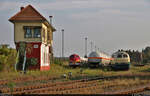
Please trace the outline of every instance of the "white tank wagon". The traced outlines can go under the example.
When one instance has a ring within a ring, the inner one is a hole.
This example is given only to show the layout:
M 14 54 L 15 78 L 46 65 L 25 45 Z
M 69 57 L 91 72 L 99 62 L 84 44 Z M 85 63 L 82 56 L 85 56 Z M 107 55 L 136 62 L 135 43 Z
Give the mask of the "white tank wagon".
M 113 69 L 124 70 L 128 70 L 130 66 L 130 58 L 129 54 L 123 51 L 119 51 L 112 54 L 112 56 L 113 60 L 111 61 L 111 65 Z
M 109 64 L 110 64 L 110 60 L 112 60 L 111 56 L 105 53 L 103 53 L 98 51 L 94 51 L 90 53 L 88 57 L 88 61 L 89 67 L 96 67 L 101 66 L 105 66 Z
M 89 58 L 80 57 L 82 63 L 87 63 L 88 59 Z

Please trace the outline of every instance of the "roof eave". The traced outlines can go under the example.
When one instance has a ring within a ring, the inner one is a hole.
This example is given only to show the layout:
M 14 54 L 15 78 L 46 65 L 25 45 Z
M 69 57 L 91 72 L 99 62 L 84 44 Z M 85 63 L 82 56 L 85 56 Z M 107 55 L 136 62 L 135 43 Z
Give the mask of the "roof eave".
M 16 22 L 44 22 L 46 20 L 10 20 L 9 18 L 9 21 L 13 23 Z
M 11 20 L 11 18 L 8 20 L 12 23 L 14 23 L 14 20 Z
M 48 27 L 49 25 L 52 29 L 52 32 L 55 32 L 57 30 L 51 25 L 53 24 L 50 24 L 47 20 L 44 22 Z

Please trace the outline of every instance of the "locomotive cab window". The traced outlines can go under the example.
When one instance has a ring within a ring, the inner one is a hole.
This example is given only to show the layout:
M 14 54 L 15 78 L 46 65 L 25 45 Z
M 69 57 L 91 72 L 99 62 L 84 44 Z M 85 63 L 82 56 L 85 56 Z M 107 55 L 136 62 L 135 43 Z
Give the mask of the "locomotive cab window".
M 77 58 L 79 58 L 79 56 L 74 56 Z
M 70 58 L 74 58 L 74 55 L 71 55 Z
M 117 58 L 122 58 L 122 55 L 120 54 L 118 54 Z

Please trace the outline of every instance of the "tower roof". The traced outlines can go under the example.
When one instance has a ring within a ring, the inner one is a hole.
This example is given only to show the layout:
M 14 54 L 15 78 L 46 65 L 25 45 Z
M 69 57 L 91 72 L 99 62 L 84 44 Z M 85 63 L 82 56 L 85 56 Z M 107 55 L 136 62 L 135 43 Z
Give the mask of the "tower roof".
M 46 18 L 41 15 L 35 8 L 30 5 L 26 6 L 25 8 L 23 7 L 21 7 L 21 10 L 9 19 L 10 22 L 21 21 L 39 21 L 46 22 L 46 24 L 48 24 L 52 27 L 53 31 L 57 31 L 56 30 L 46 19 Z
M 30 21 L 46 21 L 46 18 L 41 15 L 37 10 L 30 5 L 26 6 L 25 8 L 23 7 L 22 6 L 20 11 L 21 12 L 19 12 L 10 18 L 9 21 L 13 22 L 14 21 L 27 21 L 25 20 Z

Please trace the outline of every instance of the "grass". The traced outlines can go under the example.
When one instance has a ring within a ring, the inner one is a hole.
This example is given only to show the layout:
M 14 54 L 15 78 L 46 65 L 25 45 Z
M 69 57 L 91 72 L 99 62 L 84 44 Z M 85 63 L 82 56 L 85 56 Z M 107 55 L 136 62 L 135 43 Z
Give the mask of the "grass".
M 39 70 L 31 71 L 27 71 L 27 74 L 21 74 L 18 72 L 1 72 L 0 75 L 0 79 L 9 79 L 11 80 L 12 78 L 23 77 L 36 77 L 43 76 L 60 77 L 64 74 L 68 75 L 69 72 L 72 72 L 72 75 L 75 77 L 83 76 L 83 74 L 88 76 L 98 76 L 96 75 L 103 76 L 112 76 L 126 74 L 133 74 L 148 73 L 149 75 L 150 69 L 150 65 L 147 65 L 139 67 L 131 66 L 130 70 L 126 71 L 110 71 L 100 68 L 102 69 L 98 68 L 92 69 L 88 68 L 71 68 L 68 66 L 68 62 L 66 61 L 62 62 L 60 61 L 55 64 L 51 64 L 51 69 L 48 71 L 37 71 Z M 83 70 L 82 74 L 80 74 L 81 70 L 81 69 Z
M 67 79 L 62 79 L 62 81 L 66 81 L 73 80 L 81 79 L 82 77 L 82 76 L 86 75 L 87 77 L 102 76 L 114 76 L 126 74 L 150 74 L 150 65 L 147 65 L 139 67 L 131 66 L 130 70 L 126 71 L 112 71 L 106 70 L 102 68 L 98 68 L 92 69 L 86 67 L 84 68 L 72 68 L 68 67 L 68 62 L 65 61 L 60 63 L 55 64 L 51 64 L 51 69 L 48 71 L 37 71 L 39 70 L 31 71 L 27 71 L 27 74 L 21 74 L 18 72 L 12 72 L 0 73 L 0 79 L 7 79 L 11 81 L 8 83 L 8 87 L 13 91 L 13 87 L 17 86 L 17 82 L 16 84 L 10 80 L 13 78 L 22 77 L 29 77 L 36 78 L 44 76 L 42 77 L 60 77 L 64 74 L 68 75 L 69 72 L 72 72 L 73 77 L 71 79 L 65 78 Z M 147 78 L 139 77 L 137 77 L 133 78 L 121 78 L 110 80 L 99 80 L 100 87 L 101 86 L 105 86 L 103 87 L 99 90 L 101 90 L 101 92 L 110 91 L 108 92 L 113 92 L 117 90 L 125 90 L 127 88 L 131 88 L 135 87 L 136 88 L 137 86 L 149 84 L 150 82 L 149 78 L 145 77 Z M 31 85 L 31 82 L 24 82 L 23 84 L 24 86 Z M 47 83 L 47 81 L 43 80 L 39 82 L 40 83 Z M 32 84 L 37 84 L 39 83 L 37 82 L 32 82 Z M 81 73 L 81 69 L 83 70 L 82 75 Z M 104 87 L 106 86 L 110 86 L 108 87 Z M 53 81 L 56 82 L 56 80 Z

